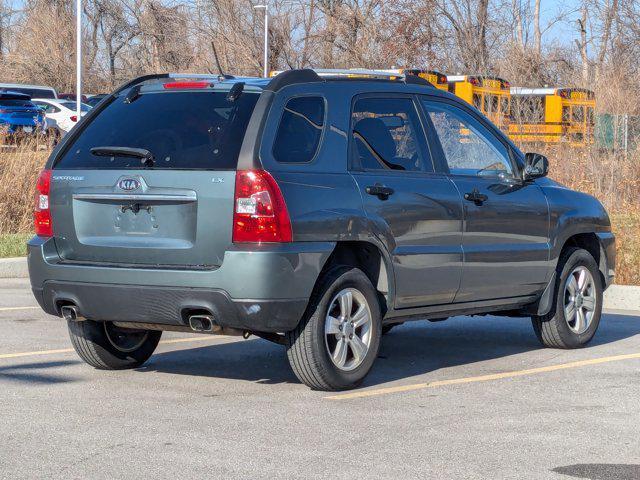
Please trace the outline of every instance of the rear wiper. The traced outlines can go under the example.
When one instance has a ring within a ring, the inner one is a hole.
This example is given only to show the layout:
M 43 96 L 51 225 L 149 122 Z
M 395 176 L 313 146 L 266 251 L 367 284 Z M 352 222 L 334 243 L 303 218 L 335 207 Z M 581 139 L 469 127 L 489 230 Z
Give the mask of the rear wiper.
M 92 155 L 101 156 L 115 156 L 137 158 L 141 159 L 144 167 L 150 168 L 154 166 L 154 155 L 148 150 L 140 148 L 136 148 L 116 146 L 101 146 L 91 148 L 90 151 Z

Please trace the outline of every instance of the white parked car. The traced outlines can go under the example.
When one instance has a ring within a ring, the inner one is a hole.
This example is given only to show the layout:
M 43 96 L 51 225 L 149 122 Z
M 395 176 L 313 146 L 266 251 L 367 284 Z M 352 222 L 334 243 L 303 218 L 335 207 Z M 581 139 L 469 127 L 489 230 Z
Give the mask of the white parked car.
M 56 121 L 59 129 L 64 133 L 67 133 L 78 121 L 75 101 L 60 99 L 52 99 L 34 98 L 31 102 L 43 109 L 47 117 Z M 90 106 L 83 103 L 81 103 L 81 116 L 84 116 L 91 108 Z

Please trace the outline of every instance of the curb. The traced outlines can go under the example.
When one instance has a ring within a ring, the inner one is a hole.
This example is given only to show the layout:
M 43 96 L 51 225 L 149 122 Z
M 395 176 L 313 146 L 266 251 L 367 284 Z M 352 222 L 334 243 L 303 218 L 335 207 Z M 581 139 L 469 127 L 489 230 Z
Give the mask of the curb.
M 6 258 L 0 259 L 0 278 L 28 278 L 27 257 L 17 257 L 15 258 Z
M 640 311 L 640 286 L 612 285 L 605 291 L 603 305 L 604 309 L 634 311 Z

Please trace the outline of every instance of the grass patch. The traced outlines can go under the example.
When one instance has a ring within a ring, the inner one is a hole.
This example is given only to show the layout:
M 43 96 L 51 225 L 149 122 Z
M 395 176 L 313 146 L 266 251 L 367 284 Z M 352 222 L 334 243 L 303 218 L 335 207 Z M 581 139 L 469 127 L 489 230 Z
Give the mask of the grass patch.
M 616 237 L 617 257 L 616 274 L 615 283 L 626 285 L 640 285 L 640 211 L 635 211 L 631 213 L 617 213 L 611 214 L 612 227 Z
M 26 247 L 26 242 L 34 235 L 30 234 L 21 233 L 17 234 L 0 234 L 0 258 L 4 258 L 26 256 L 27 252 Z

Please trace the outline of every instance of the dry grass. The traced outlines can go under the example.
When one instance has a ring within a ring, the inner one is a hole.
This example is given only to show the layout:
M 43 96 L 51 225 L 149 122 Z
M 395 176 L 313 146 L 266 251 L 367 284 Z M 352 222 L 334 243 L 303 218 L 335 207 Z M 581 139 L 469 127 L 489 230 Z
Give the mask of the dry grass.
M 640 284 L 640 194 L 640 154 L 625 156 L 559 148 L 547 151 L 551 164 L 551 177 L 572 188 L 595 195 L 604 203 L 610 213 L 614 230 L 617 238 L 617 284 Z M 17 149 L 0 152 L 0 233 L 12 254 L 23 251 L 14 246 L 24 241 L 22 236 L 7 236 L 7 234 L 28 234 L 32 228 L 32 209 L 35 181 L 39 172 L 45 163 L 49 152 L 37 151 L 28 146 Z
M 38 174 L 46 162 L 49 152 L 37 151 L 31 146 L 26 145 L 13 149 L 6 149 L 0 151 L 0 235 L 15 233 L 29 233 L 32 229 L 32 214 L 35 185 Z

